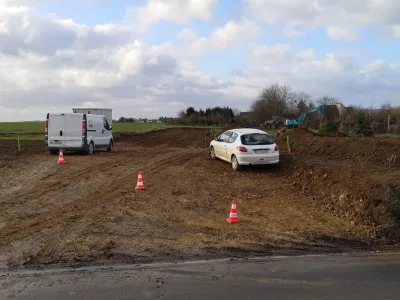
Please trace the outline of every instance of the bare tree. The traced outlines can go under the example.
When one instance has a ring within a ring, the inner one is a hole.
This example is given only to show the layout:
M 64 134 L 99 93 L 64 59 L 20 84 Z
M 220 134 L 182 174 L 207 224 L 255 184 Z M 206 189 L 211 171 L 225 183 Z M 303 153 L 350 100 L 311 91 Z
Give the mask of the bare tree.
M 389 114 L 392 112 L 393 108 L 392 104 L 388 101 L 387 101 L 381 105 L 380 110 L 381 111 L 386 113 Z
M 342 103 L 339 100 L 333 97 L 328 96 L 324 96 L 322 97 L 317 100 L 317 104 L 320 105 L 336 105 L 338 103 Z
M 186 111 L 184 110 L 182 110 L 178 112 L 178 118 L 184 118 L 186 115 Z
M 275 108 L 273 104 L 264 99 L 260 98 L 258 99 L 253 101 L 250 108 L 251 110 L 251 117 L 258 123 L 263 123 L 267 120 L 272 118 L 275 114 Z
M 378 111 L 374 117 L 375 120 L 379 122 L 386 122 L 388 117 L 388 115 L 392 115 L 394 108 L 390 102 L 388 101 L 387 101 L 381 105 Z
M 310 104 L 312 101 L 311 95 L 305 92 L 300 92 L 295 94 L 295 101 L 296 113 L 301 113 L 310 108 L 311 108 Z

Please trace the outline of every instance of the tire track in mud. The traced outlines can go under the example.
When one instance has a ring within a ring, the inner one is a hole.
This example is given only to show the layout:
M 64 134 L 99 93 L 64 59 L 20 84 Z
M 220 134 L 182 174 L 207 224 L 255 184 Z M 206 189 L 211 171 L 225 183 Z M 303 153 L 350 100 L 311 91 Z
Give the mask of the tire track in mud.
M 113 172 L 107 176 L 111 176 L 117 173 L 113 170 L 118 170 L 127 161 L 126 157 L 111 158 L 111 161 L 104 157 L 105 161 L 100 159 L 85 161 L 85 165 L 79 165 L 79 170 L 75 169 L 75 164 L 72 168 L 64 169 L 60 172 L 56 169 L 43 177 L 39 178 L 40 182 L 46 182 L 33 185 L 18 191 L 13 194 L 0 197 L 0 203 L 4 209 L 8 207 L 23 204 L 29 201 L 41 202 L 41 208 L 53 208 L 57 209 L 57 205 L 53 205 L 53 202 L 45 201 L 39 201 L 42 196 L 57 192 L 62 195 L 64 189 L 72 186 L 77 178 L 79 182 L 83 179 L 81 178 L 87 179 L 84 175 L 90 174 L 90 176 L 96 176 L 95 174 L 100 172 L 100 173 L 108 171 Z M 136 148 L 134 152 L 138 152 L 143 155 L 145 148 Z M 127 155 L 126 152 L 123 154 Z
M 80 170 L 71 174 L 65 174 L 66 171 L 70 171 L 71 169 L 66 170 L 64 169 L 61 173 L 57 173 L 58 169 L 57 171 L 55 168 L 53 172 L 48 174 L 42 178 L 39 179 L 42 181 L 47 180 L 46 183 L 42 183 L 31 187 L 30 188 L 21 190 L 12 195 L 4 197 L 0 202 L 2 205 L 5 200 L 9 200 L 9 198 L 13 198 L 23 196 L 37 197 L 44 193 L 56 190 L 59 190 L 60 186 L 68 185 L 72 181 L 78 177 L 81 178 L 83 175 L 106 170 L 111 168 L 116 167 L 126 159 L 120 159 L 111 163 L 108 161 L 98 163 L 96 160 L 96 164 L 82 165 L 79 166 Z M 52 177 L 55 179 L 47 179 Z
M 78 198 L 72 202 L 66 205 L 61 209 L 45 213 L 42 215 L 12 224 L 8 224 L 2 231 L 0 241 L 0 246 L 7 246 L 12 240 L 21 239 L 46 229 L 63 227 L 63 237 L 76 229 L 75 226 L 84 219 L 92 218 L 99 213 L 104 205 L 116 205 L 109 200 L 124 192 L 124 187 L 130 185 L 134 182 L 134 178 L 132 178 L 132 174 L 128 174 L 123 177 L 118 179 L 118 185 L 113 182 L 103 186 L 102 191 L 96 191 L 84 198 Z M 149 172 L 172 165 L 176 165 L 187 161 L 198 155 L 197 153 L 192 153 L 191 150 L 184 150 L 180 149 L 181 153 L 177 156 L 176 153 L 170 153 L 164 157 L 154 160 L 150 163 L 144 165 L 143 169 L 145 169 Z M 127 161 L 124 158 L 113 164 L 116 166 L 122 161 Z M 137 172 L 143 168 L 139 168 L 135 171 Z M 79 212 L 83 214 L 79 218 Z M 63 226 L 66 222 L 69 226 Z M 134 188 L 132 184 L 132 193 Z M 54 247 L 50 246 L 50 249 Z
M 133 198 L 136 194 L 133 192 L 132 177 L 128 175 L 119 180 L 120 185 L 117 190 L 111 184 L 108 190 L 102 192 L 102 198 L 99 199 L 97 193 L 92 194 L 79 209 L 79 211 L 85 209 L 86 213 L 77 217 L 77 219 L 74 215 L 72 220 L 70 220 L 71 216 L 64 213 L 56 226 L 55 231 L 58 232 L 58 239 L 50 239 L 43 249 L 32 258 L 27 264 L 35 264 L 40 263 L 40 259 L 43 258 L 47 260 L 57 252 L 56 250 L 62 240 L 72 240 L 76 237 L 79 237 L 81 233 L 85 231 L 88 226 L 102 226 L 101 220 L 105 217 L 104 214 L 110 206 L 117 207 L 118 201 L 123 201 L 123 197 L 117 197 L 124 194 L 127 186 L 131 186 Z M 197 154 L 189 153 L 180 153 L 179 156 L 172 156 L 170 154 L 145 166 L 146 173 L 150 173 L 157 170 L 161 167 L 169 166 L 183 163 L 193 158 Z M 114 201 L 110 202 L 110 199 L 120 199 L 116 202 Z M 57 258 L 50 262 L 53 263 L 57 262 Z M 106 238 L 102 241 L 107 242 Z M 90 210 L 86 210 L 89 206 Z M 87 254 L 85 259 L 88 259 Z M 106 233 L 104 237 L 108 236 Z M 180 151 L 184 152 L 188 151 Z

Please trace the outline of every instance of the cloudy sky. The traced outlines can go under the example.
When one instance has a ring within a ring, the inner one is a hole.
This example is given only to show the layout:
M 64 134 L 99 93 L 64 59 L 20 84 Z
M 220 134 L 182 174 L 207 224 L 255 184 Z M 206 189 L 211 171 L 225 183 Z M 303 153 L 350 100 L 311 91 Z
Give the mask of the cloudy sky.
M 146 117 L 173 116 L 181 109 L 190 105 L 198 108 L 216 105 L 226 105 L 243 110 L 247 109 L 262 87 L 274 82 L 290 84 L 294 89 L 305 91 L 316 97 L 327 95 L 337 97 L 347 104 L 375 106 L 387 101 L 400 106 L 400 0 L 120 0 L 0 0 L 0 121 L 41 120 L 47 112 L 71 111 L 71 107 L 109 107 L 114 109 L 114 116 Z

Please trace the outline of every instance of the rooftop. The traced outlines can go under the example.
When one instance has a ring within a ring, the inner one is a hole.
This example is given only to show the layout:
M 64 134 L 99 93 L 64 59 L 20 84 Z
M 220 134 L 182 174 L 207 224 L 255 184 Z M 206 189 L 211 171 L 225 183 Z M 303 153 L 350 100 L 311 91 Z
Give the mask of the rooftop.
M 74 110 L 93 110 L 97 109 L 104 110 L 113 110 L 110 108 L 106 108 L 90 107 L 86 108 L 82 107 L 80 108 L 71 108 Z
M 238 128 L 236 129 L 231 129 L 234 131 L 238 132 L 242 134 L 255 133 L 260 133 L 265 134 L 265 132 L 261 130 L 252 128 Z

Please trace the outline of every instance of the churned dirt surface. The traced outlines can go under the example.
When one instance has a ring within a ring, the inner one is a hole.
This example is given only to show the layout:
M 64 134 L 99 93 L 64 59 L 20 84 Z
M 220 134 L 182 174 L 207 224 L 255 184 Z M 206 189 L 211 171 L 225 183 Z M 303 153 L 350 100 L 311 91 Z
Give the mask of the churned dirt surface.
M 0 203 L 2 210 L 0 217 L 0 267 L 36 267 L 49 264 L 78 265 L 82 263 L 112 261 L 136 262 L 197 257 L 238 256 L 309 251 L 334 251 L 345 248 L 370 248 L 376 239 L 380 239 L 377 228 L 386 226 L 389 222 L 385 207 L 386 184 L 395 182 L 400 170 L 400 163 L 385 165 L 385 158 L 393 153 L 399 157 L 400 144 L 398 140 L 352 139 L 320 137 L 298 130 L 288 133 L 294 143 L 294 154 L 289 156 L 285 148 L 286 136 L 281 135 L 276 139 L 281 148 L 281 165 L 260 168 L 246 168 L 243 172 L 235 173 L 226 162 L 209 160 L 208 147 L 211 136 L 209 130 L 195 129 L 170 129 L 146 134 L 118 134 L 113 152 L 103 152 L 90 156 L 75 154 L 65 154 L 66 165 L 57 165 L 57 156 L 45 154 L 43 141 L 23 143 L 21 153 L 16 152 L 15 142 L 0 140 Z M 232 225 L 225 221 L 233 199 L 237 200 L 240 223 Z M 142 169 L 146 191 L 135 191 L 137 174 Z M 352 143 L 360 143 L 364 148 L 356 147 Z M 376 150 L 366 149 L 370 144 Z
M 284 145 L 288 134 L 294 150 L 291 168 L 291 177 L 293 184 L 303 195 L 313 198 L 319 206 L 326 209 L 332 213 L 348 220 L 353 224 L 373 225 L 378 228 L 385 229 L 390 222 L 387 212 L 387 194 L 389 185 L 400 186 L 400 139 L 391 138 L 341 137 L 319 136 L 303 130 L 294 130 L 278 137 L 277 141 Z M 375 231 L 375 235 L 380 233 Z

